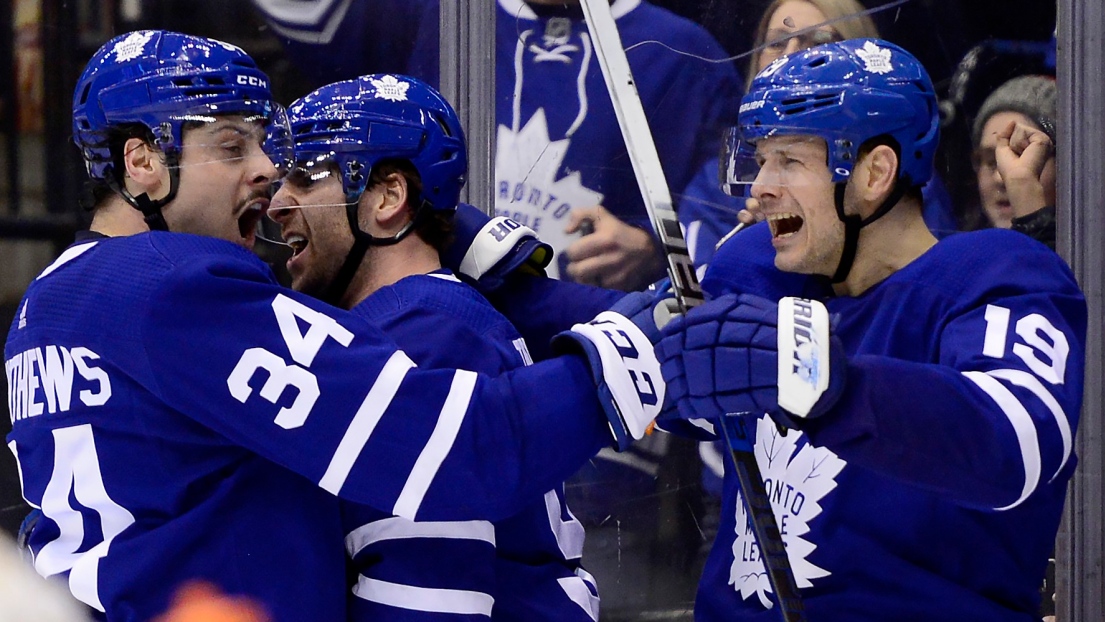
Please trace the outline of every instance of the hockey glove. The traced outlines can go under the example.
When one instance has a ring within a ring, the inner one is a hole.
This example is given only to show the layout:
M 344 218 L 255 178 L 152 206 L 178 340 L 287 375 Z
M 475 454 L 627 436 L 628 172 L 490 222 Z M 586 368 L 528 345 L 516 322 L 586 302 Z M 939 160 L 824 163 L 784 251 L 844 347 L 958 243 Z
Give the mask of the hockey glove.
M 552 248 L 539 240 L 533 230 L 505 217 L 492 218 L 477 208 L 463 203 L 458 205 L 454 218 L 454 240 L 442 254 L 443 265 L 464 277 L 483 293 L 493 292 L 500 287 L 507 276 L 516 272 L 544 276 L 544 269 L 552 259 Z
M 599 398 L 605 411 L 616 449 L 623 452 L 634 440 L 642 438 L 664 404 L 665 389 L 654 347 L 661 337 L 660 329 L 672 319 L 678 308 L 669 291 L 658 294 L 641 292 L 631 293 L 622 298 L 609 310 L 601 313 L 588 323 L 579 324 L 553 338 L 552 347 L 556 353 L 581 353 L 588 359 L 597 388 Z
M 657 348 L 671 404 L 660 419 L 715 419 L 723 414 L 768 413 L 781 425 L 800 429 L 805 421 L 822 415 L 839 399 L 844 387 L 847 363 L 840 341 L 831 335 L 829 317 L 823 303 L 797 298 L 782 298 L 778 304 L 752 295 L 727 295 L 697 307 L 665 328 L 663 339 Z

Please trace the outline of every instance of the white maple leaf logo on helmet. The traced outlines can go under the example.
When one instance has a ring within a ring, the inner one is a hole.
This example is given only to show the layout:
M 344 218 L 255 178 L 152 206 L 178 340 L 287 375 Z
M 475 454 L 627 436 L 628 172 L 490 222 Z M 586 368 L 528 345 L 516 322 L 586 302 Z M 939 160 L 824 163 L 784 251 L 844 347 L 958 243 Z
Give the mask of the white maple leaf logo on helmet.
M 893 68 L 891 64 L 891 50 L 881 47 L 868 40 L 861 49 L 856 50 L 856 54 L 864 61 L 866 70 L 872 73 L 881 74 L 885 74 L 891 72 Z
M 212 39 L 212 41 L 225 49 L 230 52 L 235 53 L 246 53 L 241 48 L 235 45 L 221 41 Z
M 765 78 L 774 75 L 782 66 L 786 64 L 787 60 L 786 56 L 784 56 L 777 58 L 761 71 L 758 77 L 762 77 Z
M 142 55 L 146 46 L 152 38 L 155 33 L 152 31 L 138 31 L 130 34 L 120 41 L 116 43 L 112 50 L 115 55 L 116 62 L 124 62 L 138 57 Z
M 380 99 L 385 99 L 391 101 L 407 101 L 406 93 L 410 86 L 407 82 L 400 81 L 395 77 L 391 75 L 387 75 L 380 79 L 372 79 L 370 80 L 376 90 L 375 94 L 375 98 Z

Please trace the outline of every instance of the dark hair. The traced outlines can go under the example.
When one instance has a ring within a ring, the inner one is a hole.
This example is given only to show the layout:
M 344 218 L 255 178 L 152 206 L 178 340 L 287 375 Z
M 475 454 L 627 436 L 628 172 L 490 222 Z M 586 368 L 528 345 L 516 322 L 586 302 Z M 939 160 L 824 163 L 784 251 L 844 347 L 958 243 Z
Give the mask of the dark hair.
M 384 182 L 390 174 L 399 173 L 406 179 L 408 203 L 412 211 L 419 210 L 414 231 L 423 241 L 440 253 L 451 243 L 454 231 L 452 210 L 434 208 L 428 205 L 422 205 L 423 200 L 422 195 L 423 185 L 418 171 L 409 161 L 401 159 L 385 159 L 376 163 L 370 174 L 368 188 Z

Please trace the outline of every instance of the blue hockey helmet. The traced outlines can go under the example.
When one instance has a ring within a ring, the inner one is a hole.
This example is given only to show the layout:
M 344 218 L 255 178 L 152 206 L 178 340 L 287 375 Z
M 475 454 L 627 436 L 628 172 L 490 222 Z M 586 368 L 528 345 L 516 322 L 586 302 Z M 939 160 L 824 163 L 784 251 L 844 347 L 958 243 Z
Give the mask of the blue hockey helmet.
M 830 281 L 837 283 L 846 281 L 857 254 L 860 230 L 888 213 L 911 188 L 921 186 L 931 178 L 939 136 L 939 111 L 932 81 L 919 61 L 901 47 L 879 39 L 852 39 L 817 46 L 775 60 L 756 76 L 740 106 L 737 131 L 730 133 L 724 183 L 728 189 L 742 180 L 744 168 L 738 163 L 761 138 L 786 135 L 819 137 L 826 142 L 828 167 L 836 187 L 834 199 L 838 218 L 845 224 L 842 256 Z M 845 212 L 844 189 L 861 149 L 869 140 L 891 138 L 900 159 L 897 183 L 881 205 L 865 218 Z
M 270 90 L 269 79 L 246 53 L 238 47 L 212 39 L 159 30 L 145 30 L 118 36 L 104 44 L 89 61 L 77 83 L 73 103 L 73 138 L 83 154 L 90 178 L 111 181 L 112 156 L 104 136 L 111 127 L 131 123 L 142 124 L 150 130 L 159 148 L 169 157 L 179 156 L 183 124 L 190 121 L 205 121 L 216 115 L 238 114 L 257 117 L 267 123 L 277 109 Z
M 835 182 L 847 181 L 864 143 L 873 138 L 890 136 L 898 143 L 900 163 L 899 179 L 909 186 L 921 186 L 931 178 L 935 154 L 939 140 L 939 117 L 937 100 L 930 77 L 917 59 L 897 45 L 879 39 L 853 39 L 821 45 L 779 58 L 761 71 L 754 79 L 739 109 L 739 131 L 733 135 L 746 143 L 754 143 L 761 138 L 778 135 L 808 135 L 822 138 L 827 142 L 829 168 Z
M 458 116 L 451 106 L 435 89 L 415 78 L 388 74 L 375 74 L 335 83 L 322 87 L 293 103 L 288 109 L 296 160 L 299 165 L 329 161 L 338 166 L 347 202 L 356 203 L 364 191 L 372 168 L 383 159 L 408 160 L 420 175 L 422 186 L 421 202 L 435 210 L 454 211 L 467 174 L 466 142 Z M 418 201 L 412 201 L 416 209 L 421 207 Z

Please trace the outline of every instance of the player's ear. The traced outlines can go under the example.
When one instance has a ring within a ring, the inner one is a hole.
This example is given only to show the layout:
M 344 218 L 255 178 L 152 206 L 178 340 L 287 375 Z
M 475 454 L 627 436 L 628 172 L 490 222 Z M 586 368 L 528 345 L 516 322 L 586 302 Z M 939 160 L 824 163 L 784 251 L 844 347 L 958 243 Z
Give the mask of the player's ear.
M 377 186 L 372 209 L 372 216 L 376 225 L 385 230 L 397 230 L 404 225 L 409 217 L 407 207 L 408 191 L 407 180 L 399 171 L 389 173 Z
M 897 180 L 898 170 L 900 162 L 895 150 L 888 145 L 880 144 L 871 149 L 862 159 L 857 167 L 857 175 L 853 175 L 856 184 L 861 199 L 866 207 L 862 215 L 866 217 L 868 212 L 872 212 L 880 206 L 893 190 Z
M 140 138 L 131 138 L 126 141 L 123 150 L 124 180 L 128 190 L 135 195 L 148 192 L 152 197 L 160 185 L 164 183 L 163 175 L 166 171 L 160 152 Z
M 408 198 L 408 189 L 406 177 L 401 172 L 393 172 L 384 179 L 384 204 L 389 207 L 394 206 L 399 209 L 406 206 Z

